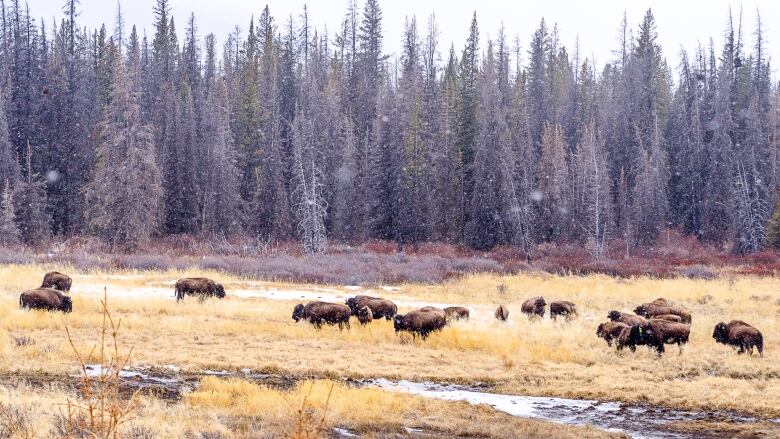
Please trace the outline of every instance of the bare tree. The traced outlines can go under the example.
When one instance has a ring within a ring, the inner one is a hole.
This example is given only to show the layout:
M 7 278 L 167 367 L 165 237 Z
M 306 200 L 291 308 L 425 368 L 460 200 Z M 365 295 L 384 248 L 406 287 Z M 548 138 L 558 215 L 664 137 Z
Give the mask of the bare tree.
M 580 224 L 586 235 L 588 249 L 595 259 L 603 259 L 608 235 L 608 226 L 610 221 L 611 207 L 607 166 L 603 143 L 596 132 L 593 122 L 586 127 L 575 157 L 575 168 L 583 205 L 580 210 L 586 216 L 581 219 Z

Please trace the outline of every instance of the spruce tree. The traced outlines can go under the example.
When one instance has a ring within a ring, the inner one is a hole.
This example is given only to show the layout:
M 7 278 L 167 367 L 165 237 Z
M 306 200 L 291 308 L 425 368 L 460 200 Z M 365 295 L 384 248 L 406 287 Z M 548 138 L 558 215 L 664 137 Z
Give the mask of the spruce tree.
M 20 243 L 20 232 L 16 223 L 16 219 L 10 182 L 10 180 L 6 180 L 0 201 L 0 245 L 10 246 Z

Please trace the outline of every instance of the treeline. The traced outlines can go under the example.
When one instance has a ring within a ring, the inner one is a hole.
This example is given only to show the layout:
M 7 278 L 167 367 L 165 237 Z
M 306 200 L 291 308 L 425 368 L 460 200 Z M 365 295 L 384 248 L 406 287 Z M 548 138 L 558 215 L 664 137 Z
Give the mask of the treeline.
M 499 28 L 496 39 L 482 43 L 475 13 L 463 49 L 441 46 L 434 17 L 421 26 L 414 17 L 406 20 L 400 57 L 391 59 L 383 51 L 382 14 L 378 0 L 367 0 L 361 8 L 352 0 L 335 34 L 312 28 L 306 7 L 299 17 L 276 20 L 267 7 L 245 28 L 228 35 L 220 49 L 213 33 L 202 38 L 193 15 L 185 25 L 184 39 L 180 42 L 168 0 L 157 0 L 153 33 L 149 38 L 132 25 L 128 33 L 120 10 L 111 29 L 87 30 L 77 23 L 78 1 L 68 0 L 60 23 L 39 22 L 16 0 L 2 0 L 0 55 L 0 180 L 4 189 L 0 217 L 0 241 L 34 243 L 53 235 L 94 234 L 118 246 L 139 247 L 158 234 L 251 235 L 278 239 L 299 238 L 310 252 L 324 248 L 326 239 L 356 242 L 374 238 L 405 243 L 436 241 L 465 244 L 480 249 L 513 244 L 529 255 L 538 243 L 556 241 L 580 242 L 600 257 L 610 239 L 621 239 L 629 248 L 653 244 L 663 229 L 675 227 L 714 243 L 730 242 L 736 252 L 751 252 L 780 242 L 780 211 L 773 216 L 780 174 L 780 90 L 773 82 L 760 19 L 748 38 L 729 13 L 720 54 L 711 42 L 692 53 L 681 52 L 679 66 L 670 66 L 658 43 L 654 17 L 649 10 L 635 29 L 621 22 L 613 60 L 601 67 L 560 42 L 557 28 L 542 20 L 523 51 Z

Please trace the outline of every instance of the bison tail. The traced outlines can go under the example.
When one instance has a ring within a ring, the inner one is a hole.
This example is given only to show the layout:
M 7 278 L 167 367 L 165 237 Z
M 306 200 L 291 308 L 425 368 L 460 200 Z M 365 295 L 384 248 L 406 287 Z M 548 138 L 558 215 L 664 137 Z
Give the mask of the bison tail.
M 19 304 L 20 308 L 24 308 L 24 299 L 23 301 L 24 294 L 21 294 L 19 298 Z

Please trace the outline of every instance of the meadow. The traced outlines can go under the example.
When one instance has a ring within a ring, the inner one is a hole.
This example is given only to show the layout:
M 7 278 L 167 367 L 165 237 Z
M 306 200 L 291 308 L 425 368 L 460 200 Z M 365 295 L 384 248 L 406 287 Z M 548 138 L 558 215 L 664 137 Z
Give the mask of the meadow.
M 509 275 L 476 274 L 436 284 L 375 285 L 364 287 L 267 282 L 214 271 L 99 271 L 37 265 L 0 265 L 0 378 L 0 401 L 20 407 L 46 405 L 52 415 L 37 423 L 55 422 L 58 402 L 74 396 L 73 389 L 51 383 L 33 388 L 12 377 L 65 376 L 79 371 L 65 328 L 79 352 L 90 352 L 103 319 L 101 300 L 104 286 L 114 319 L 121 319 L 121 352 L 131 354 L 131 365 L 158 368 L 174 366 L 181 371 L 224 370 L 276 374 L 296 381 L 292 389 L 276 389 L 239 379 L 204 378 L 196 390 L 171 403 L 141 395 L 134 428 L 158 429 L 150 437 L 166 437 L 161 425 L 183 434 L 190 424 L 193 436 L 213 430 L 224 437 L 251 437 L 259 431 L 297 437 L 314 437 L 337 426 L 365 435 L 410 434 L 404 427 L 416 428 L 437 438 L 464 431 L 466 437 L 512 437 L 513 431 L 523 431 L 526 437 L 608 437 L 612 433 L 511 417 L 485 407 L 456 402 L 435 401 L 379 390 L 344 385 L 345 380 L 384 378 L 477 385 L 498 393 L 607 400 L 694 410 L 728 410 L 764 418 L 780 418 L 780 347 L 776 335 L 780 330 L 780 278 L 725 274 L 709 279 L 614 278 L 605 275 L 561 276 L 544 273 Z M 471 320 L 456 322 L 424 341 L 395 333 L 391 322 L 382 320 L 361 328 L 355 321 L 349 331 L 328 327 L 318 330 L 290 318 L 294 304 L 315 296 L 347 295 L 367 290 L 397 302 L 402 313 L 421 303 L 465 305 L 471 309 Z M 645 348 L 618 353 L 595 335 L 596 327 L 611 309 L 629 312 L 637 305 L 663 295 L 693 314 L 691 339 L 680 354 L 674 346 L 661 358 Z M 19 310 L 18 293 L 37 286 L 45 272 L 55 267 L 72 275 L 73 314 Z M 762 330 L 765 340 L 764 356 L 738 356 L 731 348 L 716 344 L 711 335 L 716 322 L 742 319 Z M 578 305 L 579 317 L 571 322 L 530 321 L 519 312 L 523 299 L 539 294 L 550 300 L 571 300 Z M 222 281 L 229 296 L 223 300 L 174 302 L 172 286 L 177 277 L 203 275 Z M 492 312 L 499 303 L 509 306 L 509 323 L 496 322 Z M 282 295 L 282 299 L 269 299 L 268 291 Z M 97 362 L 95 351 L 86 363 Z M 304 400 L 313 407 L 301 409 Z M 307 299 L 292 300 L 297 294 Z

